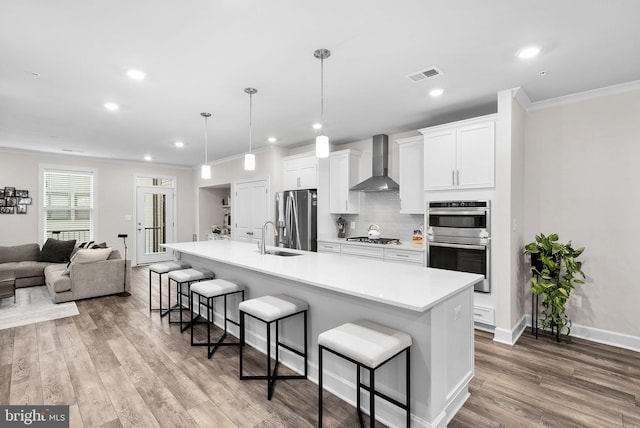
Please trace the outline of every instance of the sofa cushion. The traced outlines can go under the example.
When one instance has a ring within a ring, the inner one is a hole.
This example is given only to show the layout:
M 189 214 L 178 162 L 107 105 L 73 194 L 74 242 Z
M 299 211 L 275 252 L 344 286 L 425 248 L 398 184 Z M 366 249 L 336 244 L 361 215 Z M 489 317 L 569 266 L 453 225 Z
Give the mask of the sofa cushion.
M 31 243 L 33 244 L 28 244 L 13 246 L 0 246 L 0 263 L 27 261 L 37 261 L 40 254 L 40 249 L 38 243 Z
M 47 285 L 57 293 L 66 291 L 71 290 L 71 280 L 69 275 L 62 275 L 66 268 L 64 264 L 53 264 L 45 267 L 45 273 L 46 281 Z
M 64 241 L 48 238 L 42 248 L 38 261 L 44 262 L 59 263 L 69 262 L 71 254 L 74 248 L 76 240 L 72 240 Z
M 0 272 L 9 272 L 13 273 L 17 264 L 16 262 L 6 262 L 0 264 Z
M 44 262 L 30 261 L 22 261 L 17 263 L 14 269 L 16 279 L 17 278 L 38 277 L 42 277 L 44 274 L 44 268 L 49 264 Z
M 112 250 L 111 248 L 96 248 L 94 249 L 80 249 L 72 256 L 70 263 L 66 267 L 63 273 L 64 275 L 68 275 L 73 264 L 82 264 L 93 263 L 107 260 L 111 254 Z

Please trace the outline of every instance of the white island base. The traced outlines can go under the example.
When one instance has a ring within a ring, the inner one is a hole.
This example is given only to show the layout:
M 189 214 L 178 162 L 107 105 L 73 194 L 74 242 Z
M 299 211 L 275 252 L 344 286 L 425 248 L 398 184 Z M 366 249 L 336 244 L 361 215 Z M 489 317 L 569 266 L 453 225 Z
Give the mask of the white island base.
M 309 305 L 309 378 L 317 384 L 318 362 L 317 336 L 324 331 L 357 319 L 367 319 L 406 332 L 412 336 L 411 365 L 412 426 L 445 427 L 469 396 L 468 384 L 474 374 L 473 287 L 483 276 L 412 266 L 380 263 L 373 260 L 304 252 L 302 256 L 286 257 L 259 253 L 255 245 L 230 241 L 207 241 L 164 245 L 176 251 L 176 255 L 196 267 L 205 267 L 213 271 L 217 278 L 229 280 L 244 286 L 247 299 L 273 294 L 286 294 L 306 301 Z M 327 353 L 324 360 L 324 388 L 355 406 L 355 365 Z M 376 371 L 376 388 L 404 403 L 405 360 L 401 357 L 394 359 Z M 385 424 L 394 427 L 405 426 L 405 412 L 380 398 L 376 403 L 376 418 Z M 282 341 L 297 349 L 302 347 L 302 321 L 294 317 L 283 322 L 280 330 Z M 247 343 L 266 353 L 265 326 L 247 318 Z M 281 349 L 281 362 L 298 372 L 304 371 L 300 357 Z M 216 302 L 216 323 L 222 326 L 222 302 Z M 363 408 L 367 410 L 368 392 L 362 391 Z M 230 307 L 240 302 L 235 299 L 229 299 Z

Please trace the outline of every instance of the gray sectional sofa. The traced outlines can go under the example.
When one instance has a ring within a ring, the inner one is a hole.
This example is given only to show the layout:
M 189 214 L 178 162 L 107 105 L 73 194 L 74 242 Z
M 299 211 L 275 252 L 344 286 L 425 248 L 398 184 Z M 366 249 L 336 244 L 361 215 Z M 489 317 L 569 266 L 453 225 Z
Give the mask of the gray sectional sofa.
M 57 303 L 118 293 L 123 291 L 123 281 L 125 273 L 125 263 L 118 250 L 113 249 L 106 260 L 91 262 L 77 258 L 78 262 L 53 263 L 41 260 L 41 249 L 37 243 L 14 246 L 0 246 L 0 272 L 4 273 L 3 277 L 14 276 L 16 288 L 40 285 L 46 285 L 51 295 L 53 302 Z M 126 260 L 126 290 L 130 290 L 131 268 L 130 261 Z

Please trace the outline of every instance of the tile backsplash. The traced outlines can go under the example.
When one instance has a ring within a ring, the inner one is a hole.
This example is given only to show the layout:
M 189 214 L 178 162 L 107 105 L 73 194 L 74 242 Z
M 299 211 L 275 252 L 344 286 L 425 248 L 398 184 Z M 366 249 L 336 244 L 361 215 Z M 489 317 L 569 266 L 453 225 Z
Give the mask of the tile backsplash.
M 370 225 L 375 223 L 379 226 L 382 237 L 389 238 L 397 238 L 405 242 L 410 242 L 413 231 L 422 225 L 424 221 L 423 215 L 419 214 L 400 214 L 400 200 L 398 191 L 390 191 L 386 192 L 363 192 L 361 196 L 360 215 L 333 215 L 335 221 L 341 216 L 347 223 L 347 237 L 358 236 L 366 236 Z M 355 222 L 355 229 L 351 229 L 351 222 Z

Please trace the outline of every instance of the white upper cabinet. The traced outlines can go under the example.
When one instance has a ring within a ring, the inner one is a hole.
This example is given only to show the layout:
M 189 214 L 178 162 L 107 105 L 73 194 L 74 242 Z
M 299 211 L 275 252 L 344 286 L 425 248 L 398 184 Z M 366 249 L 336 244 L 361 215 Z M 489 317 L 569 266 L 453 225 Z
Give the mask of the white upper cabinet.
M 318 187 L 318 160 L 314 153 L 307 153 L 303 154 L 290 156 L 283 158 L 283 169 L 284 173 L 283 180 L 283 186 L 284 190 L 315 189 Z
M 359 163 L 361 152 L 354 150 L 348 149 L 330 153 L 329 165 L 330 179 L 329 209 L 332 214 L 359 214 L 359 204 L 360 192 L 348 190 L 353 186 L 358 183 Z
M 424 214 L 424 208 L 424 137 L 422 136 L 413 137 L 396 140 L 399 146 L 399 185 L 400 207 L 400 213 L 405 214 Z
M 424 190 L 465 189 L 494 187 L 495 143 L 495 115 L 491 115 L 419 130 L 424 134 Z

